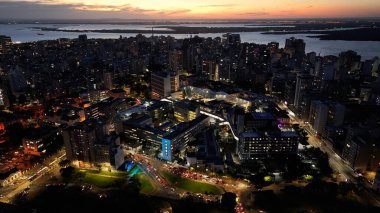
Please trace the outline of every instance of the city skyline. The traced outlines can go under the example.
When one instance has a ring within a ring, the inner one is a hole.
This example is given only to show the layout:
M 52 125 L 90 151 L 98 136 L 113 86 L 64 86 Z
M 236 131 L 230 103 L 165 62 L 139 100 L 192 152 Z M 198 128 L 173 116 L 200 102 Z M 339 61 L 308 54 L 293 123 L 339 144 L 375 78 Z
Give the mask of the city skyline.
M 89 212 L 93 213 L 114 212 L 170 213 L 197 212 L 244 213 L 265 212 L 380 212 L 380 0 L 238 0 L 234 1 L 220 0 L 159 0 L 0 0 L 0 212 Z
M 319 1 L 302 0 L 289 1 L 285 0 L 277 1 L 272 0 L 268 1 L 257 1 L 239 0 L 232 2 L 224 0 L 198 1 L 162 1 L 158 4 L 151 0 L 141 1 L 132 0 L 112 1 L 95 0 L 83 2 L 76 0 L 8 0 L 0 2 L 0 19 L 105 19 L 103 18 L 112 19 L 276 19 L 299 18 L 340 18 L 351 17 L 355 18 L 364 17 L 379 17 L 380 11 L 380 2 L 369 0 L 357 1 L 359 0 L 338 0 L 333 2 L 325 0 Z

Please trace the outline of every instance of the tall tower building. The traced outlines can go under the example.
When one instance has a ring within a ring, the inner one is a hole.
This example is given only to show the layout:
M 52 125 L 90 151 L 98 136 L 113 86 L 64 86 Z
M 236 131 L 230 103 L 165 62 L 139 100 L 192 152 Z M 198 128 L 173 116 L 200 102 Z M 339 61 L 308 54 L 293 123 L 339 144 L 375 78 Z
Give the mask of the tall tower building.
M 202 64 L 202 74 L 206 76 L 208 80 L 217 81 L 219 81 L 219 64 L 214 61 L 206 60 L 204 60 Z
M 313 76 L 306 74 L 299 74 L 297 77 L 296 84 L 294 101 L 294 105 L 297 109 L 299 108 L 301 104 L 305 94 L 312 89 L 312 86 L 314 78 Z
M 305 54 L 305 49 L 306 45 L 303 39 L 297 39 L 293 37 L 292 37 L 288 39 L 286 39 L 285 46 L 285 51 L 289 53 L 290 54 L 292 58 L 296 58 L 300 60 L 302 59 Z
M 356 70 L 358 70 L 361 64 L 361 56 L 356 53 L 357 52 L 351 51 L 347 51 L 339 54 L 338 65 L 338 69 L 336 73 L 335 74 L 335 79 L 339 81 L 344 80 L 347 76 L 349 74 Z
M 113 74 L 109 72 L 107 72 L 103 74 L 104 81 L 104 85 L 107 90 L 110 90 L 114 88 L 113 83 Z
M 169 52 L 169 68 L 177 73 L 179 73 L 183 71 L 183 65 L 182 67 L 183 59 L 183 55 L 182 51 L 178 50 L 173 50 Z
M 80 166 L 83 163 L 93 162 L 95 158 L 94 155 L 94 151 L 93 146 L 96 140 L 96 129 L 94 124 L 89 121 L 84 121 L 66 129 L 63 134 L 66 151 L 68 159 L 78 161 Z
M 328 105 L 320 101 L 312 101 L 310 108 L 310 111 L 309 122 L 312 127 L 317 134 L 322 134 L 325 128 L 328 117 Z

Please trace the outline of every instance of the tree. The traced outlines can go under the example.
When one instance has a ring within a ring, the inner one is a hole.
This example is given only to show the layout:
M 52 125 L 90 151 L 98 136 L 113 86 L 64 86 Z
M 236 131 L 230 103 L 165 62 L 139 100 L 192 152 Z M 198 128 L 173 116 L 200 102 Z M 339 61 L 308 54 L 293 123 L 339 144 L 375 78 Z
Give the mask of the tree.
M 68 179 L 72 178 L 75 172 L 75 168 L 71 166 L 68 167 L 60 169 L 60 173 L 62 177 L 62 178 L 67 179 Z
M 223 194 L 221 202 L 224 207 L 230 212 L 233 212 L 236 205 L 237 204 L 236 199 L 237 198 L 236 194 L 235 194 L 231 192 L 227 192 Z
M 70 165 L 71 161 L 66 159 L 61 161 L 60 160 L 59 165 L 61 167 L 66 167 Z

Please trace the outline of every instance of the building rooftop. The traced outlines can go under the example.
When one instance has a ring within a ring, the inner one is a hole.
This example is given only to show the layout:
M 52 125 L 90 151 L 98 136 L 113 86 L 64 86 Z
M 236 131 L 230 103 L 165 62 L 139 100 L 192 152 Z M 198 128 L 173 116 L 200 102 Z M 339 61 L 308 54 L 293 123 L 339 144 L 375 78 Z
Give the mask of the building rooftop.
M 200 116 L 193 120 L 189 122 L 184 122 L 177 125 L 178 128 L 171 132 L 165 136 L 163 138 L 171 140 L 177 137 L 185 132 L 192 127 L 197 125 L 209 117 L 205 115 L 200 115 Z M 179 125 L 180 127 L 178 127 Z
M 175 73 L 170 72 L 166 71 L 168 72 L 154 72 L 150 75 L 154 76 L 158 76 L 163 78 L 172 77 L 170 76 L 175 76 Z
M 196 110 L 198 107 L 199 106 L 194 103 L 190 102 L 178 101 L 180 102 L 176 102 L 175 101 L 174 106 L 179 108 L 186 109 L 193 111 L 197 111 Z
M 258 132 L 244 132 L 239 135 L 242 137 L 259 137 L 262 135 Z
M 273 114 L 265 112 L 254 112 L 250 115 L 252 115 L 253 119 L 258 120 L 273 120 L 274 118 Z

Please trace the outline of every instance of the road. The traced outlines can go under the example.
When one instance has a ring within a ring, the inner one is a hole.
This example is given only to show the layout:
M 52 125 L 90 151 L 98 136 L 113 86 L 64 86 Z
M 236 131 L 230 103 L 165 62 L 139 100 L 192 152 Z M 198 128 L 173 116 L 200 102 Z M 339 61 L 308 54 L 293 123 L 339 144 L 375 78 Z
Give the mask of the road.
M 308 132 L 308 143 L 314 147 L 318 148 L 324 152 L 329 156 L 329 162 L 331 167 L 334 171 L 338 172 L 341 177 L 342 181 L 356 183 L 357 177 L 353 169 L 333 150 L 329 146 L 325 145 L 325 142 L 318 138 L 316 136 L 310 125 L 305 123 L 302 119 L 297 118 L 293 112 L 285 105 L 281 103 L 277 104 L 281 109 L 286 110 L 293 123 L 297 123 Z M 365 188 L 365 192 L 364 196 L 369 200 L 371 204 L 375 205 L 380 207 L 380 199 L 372 190 L 371 185 L 366 182 L 364 184 Z
M 152 165 L 151 160 L 151 159 L 143 155 L 139 154 L 133 154 L 132 157 L 136 164 L 140 169 L 143 173 L 145 173 L 152 182 L 155 188 L 155 192 L 150 193 L 157 196 L 162 197 L 173 199 L 180 199 L 180 192 L 168 186 L 167 182 L 163 176 L 158 172 L 157 165 Z
M 144 155 L 138 154 L 133 155 L 138 157 L 140 162 L 147 165 L 148 170 L 145 172 L 152 173 L 153 179 L 164 179 L 166 183 L 168 183 L 165 179 L 159 172 L 166 171 L 170 172 L 176 169 L 181 169 L 181 177 L 186 178 L 192 179 L 196 181 L 214 185 L 218 186 L 226 191 L 235 193 L 241 200 L 238 204 L 237 208 L 235 209 L 237 213 L 241 213 L 245 212 L 245 208 L 243 204 L 245 199 L 246 201 L 249 194 L 254 190 L 254 186 L 249 184 L 244 180 L 236 179 L 225 176 L 211 176 L 198 172 L 192 171 L 187 168 L 180 165 L 164 162 Z M 188 192 L 177 188 L 168 184 L 163 184 L 160 180 L 158 183 L 161 183 L 162 187 L 161 193 L 163 192 L 167 192 L 175 194 L 179 196 L 178 198 L 185 196 Z M 212 201 L 219 202 L 221 198 L 221 195 L 208 195 L 197 193 L 192 193 L 193 196 L 198 198 L 204 202 L 208 201 Z
M 43 168 L 39 168 L 36 173 L 29 176 L 23 181 L 20 182 L 15 188 L 8 192 L 2 195 L 4 196 L 4 197 L 0 199 L 0 202 L 11 203 L 15 196 L 30 188 L 32 184 L 45 175 L 58 166 L 59 162 L 66 157 L 66 153 L 62 154 L 61 154 L 54 158 L 54 160 L 46 165 L 47 166 L 43 165 L 41 167 Z

